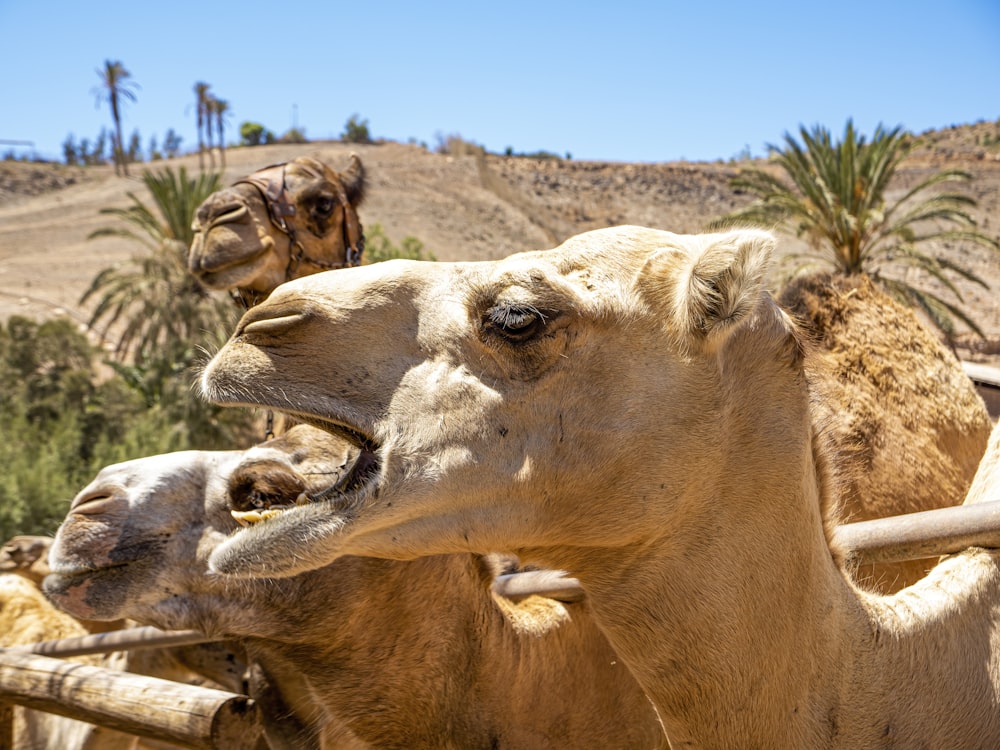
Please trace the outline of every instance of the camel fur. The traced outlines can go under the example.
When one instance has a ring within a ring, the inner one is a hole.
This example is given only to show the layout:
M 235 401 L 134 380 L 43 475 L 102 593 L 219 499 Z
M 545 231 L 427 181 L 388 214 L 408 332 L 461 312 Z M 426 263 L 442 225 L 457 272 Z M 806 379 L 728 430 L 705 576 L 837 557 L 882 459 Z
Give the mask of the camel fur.
M 357 557 L 342 558 L 331 566 L 285 580 L 240 581 L 208 574 L 208 558 L 239 526 L 230 511 L 243 518 L 271 505 L 293 506 L 302 497 L 336 493 L 357 452 L 345 442 L 315 428 L 299 424 L 283 436 L 244 451 L 188 451 L 134 460 L 108 467 L 78 495 L 56 537 L 46 590 L 59 606 L 75 615 L 96 618 L 128 617 L 164 628 L 192 628 L 237 642 L 264 671 L 252 694 L 287 708 L 290 715 L 268 717 L 269 735 L 279 747 L 396 748 L 571 748 L 586 747 L 657 748 L 666 741 L 651 705 L 593 623 L 586 602 L 563 603 L 535 596 L 516 604 L 491 595 L 489 588 L 499 562 L 468 553 L 397 562 Z
M 403 559 L 464 551 L 512 550 L 523 559 L 575 574 L 585 590 L 596 620 L 656 707 L 673 746 L 712 748 L 996 747 L 1000 742 L 1000 672 L 995 644 L 1000 636 L 1000 570 L 995 553 L 975 548 L 942 561 L 919 582 L 889 597 L 863 592 L 837 566 L 823 509 L 837 502 L 837 481 L 811 406 L 803 336 L 762 287 L 775 239 L 757 230 L 685 236 L 633 226 L 581 234 L 551 251 L 515 255 L 500 261 L 450 264 L 395 261 L 289 281 L 246 315 L 203 373 L 202 389 L 214 403 L 261 405 L 289 412 L 351 440 L 361 456 L 339 495 L 287 510 L 224 541 L 209 556 L 212 570 L 234 578 L 287 576 L 322 567 L 347 554 Z
M 211 289 L 236 289 L 247 299 L 257 299 L 290 278 L 344 265 L 346 256 L 345 225 L 357 216 L 349 217 L 340 197 L 346 198 L 352 214 L 364 200 L 365 174 L 360 158 L 352 154 L 347 168 L 339 173 L 324 163 L 310 157 L 301 157 L 285 164 L 280 186 L 290 206 L 286 215 L 274 217 L 264 195 L 257 186 L 242 181 L 210 195 L 197 209 L 194 227 L 196 234 L 189 253 L 188 270 L 205 286 Z M 278 228 L 279 222 L 285 223 L 285 232 Z
M 865 275 L 849 276 L 819 273 L 799 276 L 783 289 L 777 301 L 795 317 L 810 342 L 805 369 L 813 395 L 814 419 L 821 429 L 839 478 L 842 521 L 860 521 L 953 505 L 964 497 L 986 447 L 992 425 L 986 406 L 955 356 L 917 319 L 916 315 L 883 292 Z M 919 580 L 936 563 L 934 559 L 862 566 L 852 571 L 859 584 L 889 594 Z

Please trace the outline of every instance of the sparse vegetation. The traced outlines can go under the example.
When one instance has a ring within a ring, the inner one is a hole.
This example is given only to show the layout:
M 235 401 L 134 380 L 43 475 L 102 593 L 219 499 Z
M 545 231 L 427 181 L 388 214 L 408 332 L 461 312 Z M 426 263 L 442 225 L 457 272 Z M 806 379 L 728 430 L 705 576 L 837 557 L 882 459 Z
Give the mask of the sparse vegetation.
M 413 260 L 420 260 L 435 261 L 436 258 L 433 253 L 426 249 L 423 242 L 412 235 L 408 235 L 403 238 L 398 246 L 391 241 L 380 224 L 376 223 L 365 230 L 365 244 L 364 263 L 369 264 L 397 258 Z
M 285 144 L 298 144 L 307 143 L 308 140 L 303 129 L 293 127 L 291 128 L 278 138 L 277 142 Z
M 439 132 L 435 134 L 436 142 L 435 153 L 444 154 L 455 156 L 482 155 L 485 151 L 484 147 L 471 141 L 466 140 L 459 134 L 446 134 Z
M 362 120 L 358 114 L 354 114 L 346 121 L 344 131 L 340 137 L 343 142 L 364 144 L 372 142 L 367 119 Z

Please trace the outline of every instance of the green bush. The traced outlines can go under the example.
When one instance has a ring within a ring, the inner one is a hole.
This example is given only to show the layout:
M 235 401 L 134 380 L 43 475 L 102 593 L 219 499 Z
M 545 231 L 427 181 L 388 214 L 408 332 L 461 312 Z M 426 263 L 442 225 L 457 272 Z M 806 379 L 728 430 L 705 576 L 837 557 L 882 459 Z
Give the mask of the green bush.
M 436 257 L 426 249 L 422 241 L 411 235 L 404 237 L 399 246 L 393 244 L 386 234 L 382 226 L 376 223 L 365 229 L 365 243 L 364 262 L 369 264 L 392 259 L 403 259 L 435 261 Z
M 367 119 L 361 120 L 359 114 L 354 114 L 347 120 L 343 134 L 340 136 L 343 142 L 365 144 L 371 142 L 371 138 Z
M 262 124 L 249 121 L 245 121 L 239 125 L 239 131 L 241 139 L 240 144 L 246 146 L 255 146 L 269 144 L 275 142 L 276 138 L 273 132 L 265 128 Z
M 247 445 L 254 441 L 253 416 L 247 411 L 214 407 L 201 401 L 191 387 L 195 375 L 190 368 L 175 371 L 155 362 L 146 363 L 146 390 L 119 372 L 108 373 L 99 361 L 98 352 L 69 320 L 60 319 L 41 323 L 16 315 L 0 326 L 0 463 L 4 468 L 4 481 L 0 483 L 0 542 L 18 534 L 52 534 L 64 516 L 73 497 L 103 466 L 138 457 L 175 450 Z

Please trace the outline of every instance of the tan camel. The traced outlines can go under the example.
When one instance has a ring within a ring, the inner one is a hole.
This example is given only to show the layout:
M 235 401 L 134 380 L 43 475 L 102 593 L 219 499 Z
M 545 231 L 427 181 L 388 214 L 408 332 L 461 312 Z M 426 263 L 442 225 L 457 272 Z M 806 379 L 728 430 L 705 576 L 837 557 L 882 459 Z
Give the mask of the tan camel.
M 837 499 L 831 464 L 812 421 L 802 341 L 790 317 L 761 289 L 775 239 L 761 230 L 686 237 L 632 226 L 581 234 L 552 251 L 516 255 L 498 262 L 378 264 L 290 281 L 249 312 L 203 373 L 202 390 L 216 403 L 262 405 L 295 413 L 355 443 L 361 457 L 333 497 L 282 512 L 227 539 L 210 556 L 212 570 L 238 577 L 289 575 L 328 564 L 344 554 L 403 559 L 466 550 L 510 549 L 526 559 L 578 576 L 599 624 L 657 708 L 676 747 L 745 748 L 997 747 L 1000 742 L 1000 671 L 994 643 L 1000 636 L 1000 567 L 994 553 L 973 549 L 947 559 L 919 582 L 890 597 L 864 593 L 843 575 L 831 553 L 822 510 Z
M 237 289 L 247 303 L 256 301 L 282 282 L 309 273 L 359 264 L 363 250 L 363 236 L 356 210 L 364 199 L 365 179 L 363 166 L 356 155 L 352 155 L 347 169 L 340 173 L 316 159 L 304 157 L 260 170 L 229 187 L 214 193 L 198 208 L 194 225 L 196 235 L 189 253 L 189 271 L 210 289 Z
M 49 572 L 47 561 L 47 555 L 52 541 L 51 537 L 32 535 L 19 535 L 11 538 L 0 547 L 0 573 L 15 573 L 33 582 L 37 587 Z
M 493 565 L 472 554 L 430 557 L 406 563 L 356 557 L 338 560 L 333 566 L 282 581 L 237 581 L 207 574 L 209 554 L 240 526 L 229 513 L 233 506 L 244 523 L 264 504 L 294 505 L 297 499 L 334 491 L 356 452 L 338 438 L 301 424 L 281 437 L 245 451 L 189 451 L 135 460 L 106 468 L 76 498 L 50 553 L 54 574 L 45 581 L 48 594 L 61 607 L 80 617 L 129 618 L 166 628 L 196 628 L 213 635 L 236 639 L 258 663 L 297 720 L 269 727 L 285 737 L 276 745 L 303 748 L 322 737 L 322 747 L 409 748 L 613 748 L 655 748 L 665 741 L 651 705 L 593 623 L 585 602 L 562 603 L 536 597 L 515 605 L 490 595 Z
M 809 347 L 805 368 L 814 397 L 815 414 L 840 478 L 843 521 L 857 521 L 952 505 L 964 497 L 988 441 L 992 425 L 985 404 L 955 356 L 908 310 L 876 287 L 868 276 L 816 274 L 797 278 L 784 289 L 777 302 L 793 314 L 815 346 Z M 853 574 L 865 586 L 888 594 L 920 579 L 937 560 L 863 566 Z

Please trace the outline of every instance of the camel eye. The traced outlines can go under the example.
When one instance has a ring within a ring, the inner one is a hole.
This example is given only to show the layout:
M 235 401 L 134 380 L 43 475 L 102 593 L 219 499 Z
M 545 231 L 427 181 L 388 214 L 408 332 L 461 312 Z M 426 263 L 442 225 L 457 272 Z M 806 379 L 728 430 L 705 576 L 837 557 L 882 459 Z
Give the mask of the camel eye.
M 332 197 L 326 196 L 321 196 L 317 199 L 316 206 L 316 210 L 318 214 L 327 215 L 333 211 L 335 203 Z
M 532 306 L 518 305 L 497 305 L 488 311 L 484 317 L 484 327 L 488 330 L 496 333 L 509 341 L 514 343 L 527 341 L 536 335 L 544 328 L 546 321 L 545 315 L 540 311 Z

